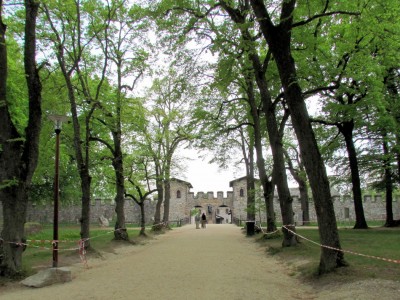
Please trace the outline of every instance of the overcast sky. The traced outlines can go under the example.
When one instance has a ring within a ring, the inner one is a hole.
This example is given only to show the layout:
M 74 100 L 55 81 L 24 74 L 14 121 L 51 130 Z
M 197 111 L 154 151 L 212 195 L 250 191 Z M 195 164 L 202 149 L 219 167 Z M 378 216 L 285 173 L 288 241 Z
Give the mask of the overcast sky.
M 193 150 L 180 150 L 183 156 L 189 158 L 182 163 L 186 165 L 186 170 L 182 172 L 182 176 L 176 176 L 180 179 L 190 182 L 193 187 L 190 191 L 196 193 L 199 192 L 214 192 L 215 197 L 218 191 L 224 192 L 224 196 L 226 196 L 226 191 L 233 191 L 229 186 L 229 182 L 238 178 L 245 176 L 245 169 L 237 170 L 233 168 L 229 170 L 220 170 L 217 164 L 209 164 L 208 162 L 211 158 L 210 156 L 205 159 L 198 158 L 199 154 Z

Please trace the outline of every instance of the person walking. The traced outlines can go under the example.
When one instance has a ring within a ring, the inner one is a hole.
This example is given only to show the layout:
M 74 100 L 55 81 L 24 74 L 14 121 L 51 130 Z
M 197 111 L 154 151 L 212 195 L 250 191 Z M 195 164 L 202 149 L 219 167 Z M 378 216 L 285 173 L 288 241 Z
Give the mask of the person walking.
M 198 212 L 195 216 L 196 229 L 200 229 L 200 212 Z
M 203 213 L 201 217 L 201 225 L 204 230 L 206 227 L 206 223 L 207 219 L 205 213 Z

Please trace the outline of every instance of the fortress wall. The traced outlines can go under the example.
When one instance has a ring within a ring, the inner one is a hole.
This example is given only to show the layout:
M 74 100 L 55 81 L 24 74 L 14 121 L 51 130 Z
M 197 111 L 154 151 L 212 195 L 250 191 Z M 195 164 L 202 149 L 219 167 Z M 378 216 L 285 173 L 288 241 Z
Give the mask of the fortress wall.
M 90 208 L 91 216 L 91 223 L 97 224 L 102 215 L 110 221 L 116 218 L 115 208 L 115 204 L 109 200 L 95 199 Z M 27 222 L 53 223 L 53 211 L 54 209 L 52 204 L 44 205 L 36 205 L 28 202 L 27 213 Z M 81 205 L 71 205 L 65 206 L 61 205 L 59 212 L 59 223 L 78 223 L 81 215 Z M 137 223 L 140 219 L 140 207 L 132 199 L 125 199 L 125 215 L 127 223 Z M 155 203 L 145 200 L 145 209 L 146 213 L 145 215 L 146 223 L 150 224 L 154 215 L 155 209 Z M 0 205 L 0 214 L 2 209 Z
M 363 197 L 363 205 L 365 217 L 367 220 L 380 220 L 384 221 L 386 218 L 386 204 L 384 199 L 384 195 L 376 195 L 370 198 L 368 194 Z M 333 202 L 335 213 L 337 220 L 346 220 L 355 221 L 355 216 L 354 204 L 351 197 L 347 195 L 343 196 L 336 196 L 333 197 Z M 296 195 L 293 196 L 293 204 L 294 218 L 297 224 L 301 224 L 302 218 L 302 212 L 300 198 Z M 394 219 L 400 219 L 400 200 L 396 198 L 393 202 L 393 215 Z M 309 203 L 310 220 L 315 221 L 317 220 L 314 203 L 311 199 Z M 279 201 L 278 197 L 274 197 L 274 206 L 277 220 L 281 221 Z M 244 220 L 246 215 L 244 208 L 241 211 L 241 219 Z M 266 221 L 266 216 L 263 210 L 261 216 L 262 221 Z M 245 208 L 245 201 L 238 202 L 241 206 Z M 235 217 L 239 217 L 240 211 L 235 211 Z M 256 215 L 256 220 L 259 220 L 259 214 Z
M 364 213 L 367 220 L 380 220 L 384 221 L 386 218 L 386 210 L 385 195 L 376 193 L 367 192 L 363 194 L 363 203 Z M 233 192 L 233 210 L 232 210 L 234 217 L 245 221 L 247 217 L 246 209 L 247 195 L 247 186 L 245 177 L 232 182 Z M 332 191 L 332 198 L 337 220 L 344 220 L 355 221 L 355 213 L 352 195 L 341 195 L 335 191 Z M 293 198 L 293 203 L 294 219 L 297 224 L 302 224 L 302 212 L 300 200 L 300 194 L 298 188 L 291 188 L 290 192 Z M 393 215 L 394 219 L 400 219 L 400 194 L 393 194 Z M 279 199 L 275 191 L 274 206 L 277 221 L 281 221 L 281 217 Z M 315 221 L 317 220 L 313 199 L 309 199 L 309 206 L 310 220 Z M 256 217 L 257 222 L 261 218 L 262 222 L 266 222 L 265 205 L 264 203 L 262 208 L 261 213 L 257 212 Z M 261 198 L 260 202 L 265 203 L 261 194 L 257 197 Z M 240 194 L 241 189 L 243 189 L 243 198 Z
M 242 178 L 231 182 L 233 191 L 228 191 L 225 198 L 223 192 L 217 192 L 216 196 L 211 192 L 198 192 L 196 195 L 190 191 L 191 184 L 180 180 L 173 181 L 171 185 L 171 190 L 170 211 L 169 220 L 172 221 L 191 218 L 190 212 L 196 206 L 201 206 L 201 210 L 206 213 L 210 224 L 215 222 L 218 214 L 226 219 L 232 217 L 227 215 L 226 211 L 232 212 L 232 216 L 245 220 L 247 216 L 246 209 L 247 194 L 246 185 L 246 180 Z M 385 220 L 386 216 L 386 211 L 385 196 L 380 194 L 365 194 L 363 198 L 364 212 L 367 220 Z M 337 220 L 355 220 L 354 204 L 350 195 L 340 195 L 333 193 L 333 202 Z M 53 223 L 53 204 L 41 205 L 35 205 L 28 202 L 27 213 L 27 222 Z M 91 223 L 97 224 L 101 215 L 111 221 L 116 218 L 115 209 L 115 205 L 112 201 L 96 199 L 91 206 Z M 61 205 L 59 212 L 59 223 L 79 223 L 79 219 L 81 214 L 81 209 L 80 205 Z M 126 199 L 125 204 L 126 223 L 138 223 L 140 219 L 140 208 L 132 199 Z M 301 205 L 299 197 L 298 189 L 291 189 L 291 193 L 293 198 L 293 209 L 295 214 L 294 218 L 297 223 L 301 225 L 302 215 Z M 154 216 L 156 201 L 145 201 L 146 223 L 151 224 Z M 400 195 L 394 194 L 393 209 L 394 219 L 400 219 Z M 279 200 L 277 196 L 274 197 L 274 205 L 277 221 L 281 220 Z M 309 203 L 310 215 L 310 219 L 315 221 L 316 217 L 314 204 L 311 199 Z M 261 209 L 261 220 L 266 221 L 265 209 Z M 0 205 L 0 229 L 2 226 L 2 205 Z M 257 221 L 260 217 L 257 212 L 256 219 Z M 161 206 L 162 216 L 164 210 Z M 219 207 L 223 205 L 228 207 Z M 210 206 L 210 212 L 207 210 Z

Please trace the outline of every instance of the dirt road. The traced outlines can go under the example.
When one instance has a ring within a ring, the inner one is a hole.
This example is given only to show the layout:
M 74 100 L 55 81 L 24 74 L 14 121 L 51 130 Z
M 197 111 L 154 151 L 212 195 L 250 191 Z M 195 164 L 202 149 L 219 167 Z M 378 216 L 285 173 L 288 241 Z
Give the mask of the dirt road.
M 117 254 L 102 260 L 89 260 L 89 269 L 84 269 L 81 264 L 71 267 L 73 276 L 72 282 L 38 289 L 20 288 L 0 294 L 0 299 L 139 299 L 238 299 L 347 299 L 357 299 L 353 290 L 339 298 L 329 296 L 329 293 L 321 293 L 291 276 L 289 270 L 273 258 L 267 256 L 264 250 L 246 237 L 239 228 L 233 225 L 209 225 L 207 229 L 196 229 L 188 225 L 169 232 L 142 246 L 133 246 L 120 248 Z

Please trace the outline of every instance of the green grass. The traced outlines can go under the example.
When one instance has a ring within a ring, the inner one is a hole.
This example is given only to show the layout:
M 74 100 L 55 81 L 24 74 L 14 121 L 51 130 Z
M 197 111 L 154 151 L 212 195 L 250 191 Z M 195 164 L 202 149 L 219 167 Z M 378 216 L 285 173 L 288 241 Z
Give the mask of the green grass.
M 355 223 L 355 221 L 353 220 L 337 220 L 337 226 L 340 228 L 353 228 Z M 367 220 L 367 225 L 370 227 L 380 227 L 384 225 L 385 224 L 385 220 Z M 307 223 L 307 226 L 316 227 L 318 226 L 318 223 L 315 221 L 310 221 L 308 225 Z M 282 226 L 282 222 L 277 221 L 276 223 L 278 227 Z M 267 227 L 267 224 L 265 223 L 262 224 L 263 227 Z M 295 225 L 300 226 L 302 225 L 298 223 Z
M 396 279 L 400 278 L 400 264 L 386 261 L 366 256 L 371 256 L 389 259 L 400 260 L 400 228 L 372 228 L 365 230 L 357 230 L 345 228 L 339 230 L 340 240 L 342 249 L 361 254 L 365 256 L 345 252 L 345 260 L 349 263 L 349 267 L 345 268 L 344 274 L 356 277 L 369 278 Z M 320 247 L 308 241 L 301 239 L 301 243 L 295 247 L 281 248 L 282 239 L 275 239 L 267 240 L 259 238 L 266 247 L 269 254 L 276 255 L 289 264 L 294 265 L 296 270 L 304 276 L 315 275 L 319 263 L 320 251 Z M 319 243 L 319 234 L 317 228 L 305 229 L 297 227 L 297 233 L 311 240 Z
M 51 267 L 53 259 L 52 256 L 52 246 L 51 242 L 53 235 L 53 229 L 52 225 L 44 225 L 41 231 L 28 235 L 28 246 L 23 255 L 23 267 L 26 274 L 29 275 L 33 273 L 38 269 Z M 72 263 L 80 263 L 80 258 L 79 253 L 80 227 L 79 225 L 63 224 L 59 226 L 59 266 L 68 265 Z M 90 232 L 90 243 L 92 250 L 87 255 L 98 255 L 102 252 L 113 252 L 113 249 L 124 243 L 113 240 L 114 237 L 113 228 L 103 228 L 96 226 L 92 226 Z M 128 231 L 129 237 L 131 241 L 135 241 L 139 235 L 140 228 L 129 226 Z
M 24 273 L 28 275 L 35 273 L 37 269 L 52 267 L 53 256 L 51 240 L 53 239 L 53 228 L 52 224 L 27 223 L 28 230 L 27 231 L 28 246 L 23 255 L 23 265 Z M 67 265 L 80 262 L 79 250 L 80 230 L 80 226 L 76 224 L 67 224 L 59 224 L 59 252 L 58 266 Z M 114 241 L 114 231 L 113 227 L 105 228 L 93 225 L 90 231 L 90 242 L 91 248 L 86 255 L 91 256 L 98 256 L 105 252 L 114 252 L 114 249 L 122 245 L 126 245 L 125 241 Z M 127 224 L 127 228 L 130 240 L 133 244 L 144 239 L 139 238 L 140 226 L 137 224 Z M 146 228 L 146 234 L 150 236 L 158 233 L 152 233 L 151 226 Z M 171 228 L 176 227 L 176 224 L 172 223 Z

